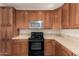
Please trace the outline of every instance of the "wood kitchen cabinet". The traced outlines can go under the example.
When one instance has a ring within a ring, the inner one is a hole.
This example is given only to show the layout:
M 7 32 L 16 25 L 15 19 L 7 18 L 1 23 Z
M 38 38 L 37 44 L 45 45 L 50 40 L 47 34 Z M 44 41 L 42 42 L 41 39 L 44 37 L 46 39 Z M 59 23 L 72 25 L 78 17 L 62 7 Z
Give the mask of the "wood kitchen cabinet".
M 59 8 L 55 10 L 53 10 L 51 15 L 52 19 L 51 18 L 52 22 L 51 20 L 52 24 L 52 29 L 61 29 L 61 25 L 62 15 L 62 10 L 63 9 Z
M 48 29 L 51 28 L 51 22 L 50 19 L 51 21 L 50 16 L 50 12 L 52 11 L 47 11 L 43 10 L 45 11 L 41 10 L 43 11 L 40 10 L 38 11 L 28 11 L 28 13 L 29 21 L 34 20 L 39 20 L 43 21 L 43 22 L 44 29 Z
M 65 47 L 63 45 L 62 48 L 62 55 L 65 56 L 73 56 L 73 53 Z
M 79 28 L 79 3 L 75 4 L 77 3 L 72 4 L 74 3 L 70 4 L 70 28 Z
M 51 23 L 52 25 L 51 17 L 51 13 L 52 11 L 41 10 L 37 10 L 31 11 L 33 10 L 27 11 L 18 11 L 17 9 L 16 14 L 16 26 L 17 30 L 19 28 L 29 28 L 29 24 L 31 20 L 39 20 L 43 21 L 43 23 L 44 29 L 48 29 L 52 28 L 52 27 Z
M 25 16 L 26 15 L 24 11 L 16 11 L 16 27 L 17 29 L 22 28 L 24 28 Z M 27 19 L 26 18 L 26 20 L 27 20 Z M 27 23 L 27 22 L 26 21 L 26 23 Z
M 1 40 L 0 46 L 1 50 L 0 48 L 0 53 L 1 53 L 5 55 L 5 53 L 10 54 L 10 49 L 11 51 L 10 47 L 11 48 L 10 44 L 11 46 L 10 41 L 11 39 L 14 35 L 15 30 L 14 32 L 15 28 L 14 29 L 15 25 L 15 17 L 14 19 L 15 15 L 14 16 L 15 9 L 11 7 L 0 7 L 0 42 Z
M 73 53 L 65 47 L 58 42 L 55 42 L 55 56 L 73 56 Z
M 15 23 L 12 22 L 14 22 L 13 18 L 14 20 L 14 8 L 10 7 L 0 7 L 0 26 L 11 26 Z
M 45 16 L 44 23 L 44 28 L 47 29 L 52 29 L 52 25 L 51 16 L 51 11 L 45 11 L 45 13 L 44 18 Z
M 13 17 L 15 17 L 14 13 L 15 9 L 11 7 L 0 7 L 0 31 L 1 39 L 11 39 L 11 38 L 14 34 L 14 32 L 12 32 L 16 29 L 14 29 L 15 25 L 15 18 Z
M 15 39 L 17 40 L 13 40 L 12 45 L 12 55 L 15 56 L 28 56 L 28 40 L 24 39 L 23 40 L 17 39 L 19 40 Z
M 69 4 L 64 4 L 64 6 L 62 8 L 62 28 L 66 28 L 70 29 L 74 28 L 76 28 L 74 29 L 79 28 L 79 3 L 73 3 Z
M 63 5 L 62 10 L 62 19 L 61 24 L 62 22 L 62 28 L 70 28 L 70 17 L 69 19 L 70 15 L 69 12 L 70 14 L 70 8 L 68 3 L 67 3 Z
M 12 54 L 12 41 L 11 40 L 7 40 L 5 41 L 1 41 L 0 44 L 1 45 L 0 48 L 0 55 L 3 56 L 11 56 Z
M 55 44 L 54 40 L 50 39 L 52 40 L 49 39 L 46 39 L 44 43 L 44 55 L 47 56 L 54 56 L 55 54 Z
M 59 43 L 55 41 L 55 56 L 62 56 L 62 47 Z

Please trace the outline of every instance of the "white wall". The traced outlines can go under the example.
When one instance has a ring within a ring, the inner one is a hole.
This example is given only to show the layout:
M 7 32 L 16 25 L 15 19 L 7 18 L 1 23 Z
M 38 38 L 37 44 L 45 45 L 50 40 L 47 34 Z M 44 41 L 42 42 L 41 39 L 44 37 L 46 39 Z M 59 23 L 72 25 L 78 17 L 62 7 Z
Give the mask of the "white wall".
M 77 37 L 79 38 L 79 29 L 62 29 L 61 32 L 61 34 L 70 35 L 68 36 Z

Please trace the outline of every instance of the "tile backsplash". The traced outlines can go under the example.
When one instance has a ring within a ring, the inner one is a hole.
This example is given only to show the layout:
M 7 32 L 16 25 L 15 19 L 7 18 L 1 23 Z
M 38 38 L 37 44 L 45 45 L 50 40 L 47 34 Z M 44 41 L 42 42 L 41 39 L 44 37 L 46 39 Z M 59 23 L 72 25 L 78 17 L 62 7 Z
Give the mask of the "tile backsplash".
M 61 34 L 63 34 L 74 37 L 79 38 L 79 29 L 62 29 L 61 32 Z
M 66 35 L 74 37 L 78 37 L 79 39 L 79 29 L 19 29 L 19 35 L 30 35 L 31 32 L 44 32 L 45 35 L 50 35 L 57 34 L 62 35 Z
M 45 36 L 46 35 L 59 34 L 60 32 L 60 30 L 58 29 L 19 29 L 19 35 L 30 35 L 31 32 L 44 32 Z

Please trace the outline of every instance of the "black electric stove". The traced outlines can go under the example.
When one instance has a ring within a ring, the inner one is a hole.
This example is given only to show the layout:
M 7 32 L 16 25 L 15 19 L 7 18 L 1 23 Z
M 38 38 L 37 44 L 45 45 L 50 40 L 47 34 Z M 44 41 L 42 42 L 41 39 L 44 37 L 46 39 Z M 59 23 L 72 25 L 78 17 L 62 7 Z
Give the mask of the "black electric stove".
M 44 39 L 43 34 L 44 36 L 43 32 L 31 32 L 31 37 L 29 39 L 29 56 L 43 56 L 44 54 Z

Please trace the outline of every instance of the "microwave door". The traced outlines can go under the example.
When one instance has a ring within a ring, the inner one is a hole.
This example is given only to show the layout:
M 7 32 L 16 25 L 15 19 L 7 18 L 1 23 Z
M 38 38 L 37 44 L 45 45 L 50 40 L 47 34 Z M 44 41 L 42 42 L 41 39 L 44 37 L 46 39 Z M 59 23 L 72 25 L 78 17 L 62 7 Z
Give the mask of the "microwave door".
M 31 21 L 30 24 L 30 28 L 43 28 L 43 26 L 42 21 Z

